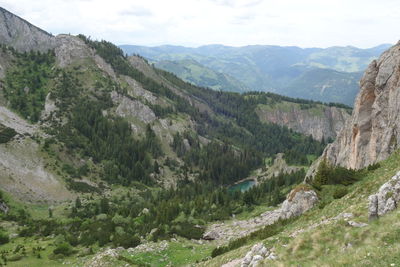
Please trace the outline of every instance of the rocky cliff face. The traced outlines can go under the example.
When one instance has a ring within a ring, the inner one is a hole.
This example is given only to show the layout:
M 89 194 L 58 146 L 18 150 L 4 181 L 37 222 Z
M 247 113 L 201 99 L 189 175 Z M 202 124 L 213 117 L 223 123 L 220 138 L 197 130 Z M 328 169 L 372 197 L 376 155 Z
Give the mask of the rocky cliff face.
M 34 26 L 28 22 L 17 16 L 0 7 L 0 37 L 1 43 L 11 46 L 20 51 L 26 51 L 33 50 L 46 51 L 56 46 L 56 41 L 54 37 L 50 34 Z
M 301 104 L 284 102 L 282 103 L 278 103 L 271 107 L 267 107 L 260 105 L 257 110 L 257 114 L 263 122 L 270 122 L 285 126 L 296 131 L 307 135 L 311 135 L 314 139 L 319 140 L 330 138 L 336 138 L 337 135 L 344 126 L 345 122 L 350 116 L 346 110 L 342 108 L 325 106 L 323 105 L 315 105 L 314 107 L 306 108 L 302 108 Z
M 325 150 L 322 157 L 326 159 L 333 164 L 355 169 L 362 168 L 378 161 L 386 159 L 398 146 L 400 139 L 400 105 L 398 104 L 400 100 L 400 41 L 399 43 L 383 53 L 379 59 L 372 61 L 360 82 L 361 89 L 356 99 L 352 116 L 347 122 L 345 126 L 338 136 L 335 142 L 329 145 Z

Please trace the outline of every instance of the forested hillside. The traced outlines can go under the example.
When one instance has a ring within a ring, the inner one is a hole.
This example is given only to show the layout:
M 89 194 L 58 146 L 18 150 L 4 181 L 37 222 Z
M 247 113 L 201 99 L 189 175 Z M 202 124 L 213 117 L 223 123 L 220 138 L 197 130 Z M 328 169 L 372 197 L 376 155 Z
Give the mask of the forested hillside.
M 208 45 L 195 48 L 168 45 L 153 47 L 149 47 L 130 45 L 123 45 L 119 46 L 129 55 L 139 54 L 149 59 L 162 69 L 175 73 L 181 78 L 199 85 L 209 84 L 209 75 L 201 75 L 193 69 L 193 62 L 198 62 L 196 64 L 220 73 L 230 75 L 245 85 L 250 90 L 272 92 L 293 97 L 298 97 L 326 102 L 337 102 L 352 106 L 358 90 L 358 84 L 362 73 L 371 61 L 378 56 L 391 45 L 384 44 L 379 46 L 367 49 L 362 49 L 349 46 L 344 47 L 312 48 L 288 47 L 268 45 L 255 45 L 240 47 L 233 47 L 221 45 Z M 222 79 L 217 82 L 222 90 L 237 91 L 236 87 L 227 85 Z
M 119 251 L 148 250 L 152 246 L 175 242 L 170 255 L 163 255 L 155 265 L 176 265 L 191 264 L 239 247 L 249 240 L 242 231 L 237 242 L 226 249 L 230 237 L 225 236 L 220 240 L 208 232 L 211 226 L 236 217 L 247 219 L 275 209 L 292 189 L 296 193 L 312 161 L 320 155 L 330 138 L 319 138 L 289 129 L 290 125 L 263 120 L 259 112 L 261 107 L 276 110 L 283 106 L 295 106 L 310 113 L 334 108 L 346 114 L 352 109 L 342 104 L 329 104 L 260 92 L 237 93 L 217 91 L 188 83 L 169 72 L 156 68 L 140 55 L 128 56 L 118 47 L 107 41 L 97 41 L 85 36 L 34 34 L 43 31 L 8 12 L 0 22 L 16 24 L 13 38 L 24 37 L 30 45 L 13 47 L 13 39 L 2 43 L 0 49 L 0 256 L 0 265 L 33 266 L 84 265 L 97 266 L 96 260 L 111 247 Z M 260 233 L 259 222 L 249 229 L 254 236 L 269 236 L 274 229 L 290 222 L 287 217 L 277 217 L 279 221 Z M 132 265 L 151 265 L 154 259 L 132 258 L 114 254 L 110 259 Z M 231 189 L 244 182 L 253 182 L 252 186 L 246 190 Z M 31 46 L 42 41 L 51 44 L 47 49 Z M 32 32 L 26 37 L 26 26 Z M 186 256 L 193 252 L 193 259 Z

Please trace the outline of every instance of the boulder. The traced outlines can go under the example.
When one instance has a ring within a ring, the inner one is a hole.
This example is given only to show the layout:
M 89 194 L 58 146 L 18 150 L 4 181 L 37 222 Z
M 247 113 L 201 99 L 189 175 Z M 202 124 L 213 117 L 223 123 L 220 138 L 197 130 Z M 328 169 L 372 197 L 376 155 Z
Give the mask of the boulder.
M 298 216 L 302 214 L 308 210 L 314 207 L 314 206 L 318 201 L 318 197 L 316 193 L 312 189 L 305 185 L 300 185 L 292 190 L 288 195 L 287 199 L 283 203 L 280 212 L 280 219 L 286 219 Z
M 241 265 L 241 267 L 254 267 L 256 266 L 269 255 L 271 255 L 269 250 L 261 243 L 257 243 L 259 244 L 255 244 L 242 260 Z
M 392 177 L 389 181 L 382 185 L 377 193 L 369 196 L 369 219 L 372 220 L 377 218 L 397 208 L 397 206 L 400 200 L 400 170 L 397 174 Z
M 216 231 L 208 231 L 210 232 L 206 232 L 203 236 L 203 239 L 208 240 L 214 240 L 219 238 L 220 236 L 218 232 Z
M 348 225 L 354 227 L 359 228 L 367 226 L 369 224 L 364 223 L 360 223 L 352 221 L 348 221 L 348 223 L 347 221 Z

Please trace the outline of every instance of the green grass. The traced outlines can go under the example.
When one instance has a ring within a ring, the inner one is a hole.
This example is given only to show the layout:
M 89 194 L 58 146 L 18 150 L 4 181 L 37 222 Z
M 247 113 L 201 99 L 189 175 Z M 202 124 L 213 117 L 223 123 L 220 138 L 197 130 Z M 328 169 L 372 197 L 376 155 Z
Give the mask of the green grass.
M 398 150 L 388 159 L 382 162 L 380 168 L 366 173 L 362 180 L 348 187 L 349 193 L 340 199 L 335 200 L 330 196 L 336 186 L 326 186 L 319 194 L 322 199 L 328 200 L 328 204 L 323 207 L 316 207 L 300 217 L 293 223 L 286 226 L 284 231 L 263 241 L 268 248 L 274 247 L 279 258 L 276 262 L 264 261 L 269 266 L 391 266 L 391 264 L 400 265 L 400 209 L 396 210 L 371 223 L 368 222 L 368 196 L 376 192 L 380 186 L 392 177 L 400 168 L 400 154 Z M 204 266 L 219 266 L 233 259 L 243 257 L 250 248 L 250 244 L 241 248 L 224 254 L 204 263 Z M 342 219 L 337 220 L 331 219 L 344 212 L 354 214 L 353 221 L 369 223 L 367 227 L 355 228 L 348 225 L 346 221 Z M 324 220 L 330 218 L 330 222 L 317 226 L 316 224 Z M 292 233 L 299 230 L 303 231 L 293 237 Z M 352 248 L 346 248 L 350 242 Z
M 151 266 L 181 266 L 191 264 L 202 260 L 209 256 L 213 248 L 214 247 L 207 244 L 202 245 L 196 244 L 184 239 L 179 239 L 178 241 L 168 242 L 168 247 L 164 250 L 159 250 L 152 252 L 142 252 L 130 254 L 129 252 L 124 252 L 122 255 L 134 263 L 139 265 L 143 265 L 147 264 Z

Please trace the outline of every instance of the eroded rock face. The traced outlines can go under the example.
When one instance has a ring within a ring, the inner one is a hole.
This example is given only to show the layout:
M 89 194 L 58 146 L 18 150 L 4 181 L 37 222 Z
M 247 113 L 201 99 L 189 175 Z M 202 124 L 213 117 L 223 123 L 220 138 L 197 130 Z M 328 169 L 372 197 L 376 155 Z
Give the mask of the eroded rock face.
M 260 107 L 258 107 L 256 111 L 262 122 L 270 122 L 284 126 L 285 126 L 296 131 L 307 135 L 311 135 L 314 139 L 319 140 L 331 138 L 335 139 L 337 135 L 344 126 L 346 121 L 350 116 L 345 109 L 341 108 L 324 106 L 320 105 L 316 108 L 302 109 L 299 104 L 292 103 L 284 108 L 279 108 L 279 104 L 276 108 L 269 108 L 265 110 Z
M 44 52 L 55 47 L 56 43 L 55 38 L 50 34 L 40 29 L 21 18 L 15 15 L 0 7 L 0 43 L 12 46 L 17 50 L 22 52 L 26 51 L 35 50 L 39 51 Z
M 318 201 L 318 196 L 313 190 L 305 188 L 299 189 L 293 189 L 289 194 L 287 198 L 283 203 L 281 209 L 281 213 L 280 218 L 285 219 L 298 216 L 302 214 L 313 207 Z
M 369 196 L 369 219 L 372 220 L 377 218 L 397 208 L 398 204 L 400 200 L 400 170 L 397 174 L 392 177 L 389 181 L 382 185 L 377 193 Z
M 124 96 L 122 96 L 116 93 L 117 92 L 112 92 L 111 96 L 114 103 L 118 105 L 116 110 L 116 114 L 122 117 L 134 117 L 147 124 L 155 120 L 156 119 L 156 115 L 154 113 L 148 106 L 144 104 L 139 101 L 130 99 Z
M 352 116 L 347 122 L 335 141 L 326 148 L 322 156 L 334 165 L 338 165 L 349 168 L 358 169 L 365 167 L 378 161 L 386 159 L 398 146 L 400 139 L 400 105 L 398 104 L 400 100 L 400 86 L 399 82 L 400 74 L 400 43 L 394 46 L 382 54 L 378 60 L 374 60 L 369 66 L 360 82 L 361 89 L 356 99 Z

